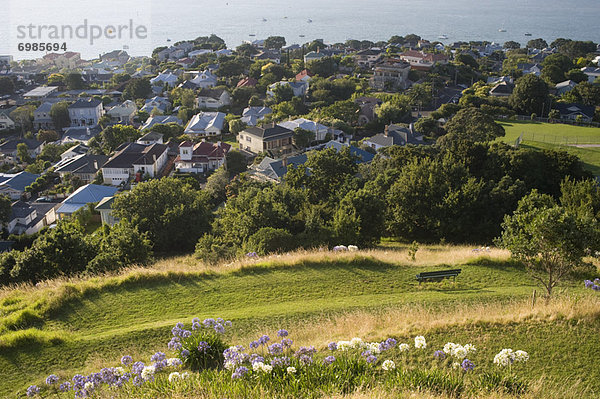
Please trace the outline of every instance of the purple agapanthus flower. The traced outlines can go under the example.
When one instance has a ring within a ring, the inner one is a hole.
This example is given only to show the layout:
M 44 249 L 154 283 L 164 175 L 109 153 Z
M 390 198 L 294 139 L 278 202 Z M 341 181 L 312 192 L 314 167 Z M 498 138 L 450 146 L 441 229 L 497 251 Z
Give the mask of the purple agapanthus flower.
M 462 363 L 461 364 L 461 368 L 465 371 L 471 371 L 473 370 L 475 366 L 473 362 L 468 359 L 464 359 Z
M 225 328 L 226 327 L 230 327 L 232 326 L 232 322 L 230 320 L 226 320 L 224 323 Z
M 156 362 L 158 362 L 166 359 L 166 357 L 165 353 L 161 352 L 157 352 L 151 357 L 151 361 Z
M 265 345 L 269 340 L 270 342 L 270 337 L 268 335 L 264 335 L 260 337 L 258 341 L 261 345 Z
M 250 357 L 250 363 L 253 364 L 258 362 L 263 363 L 264 363 L 265 360 L 264 357 L 261 356 L 257 354 L 252 354 Z
M 361 354 L 361 356 L 366 357 L 370 356 L 371 355 L 371 351 L 369 350 L 365 350 L 367 351 L 363 351 Z
M 131 369 L 133 374 L 141 374 L 142 370 L 144 369 L 145 365 L 143 362 L 139 361 L 133 364 Z
M 62 392 L 66 392 L 70 390 L 71 389 L 71 385 L 70 382 L 66 381 L 59 385 L 59 390 Z
M 47 385 L 51 385 L 56 383 L 59 381 L 59 377 L 53 374 L 52 374 L 48 376 L 45 381 Z
M 389 350 L 390 349 L 396 346 L 398 341 L 393 338 L 388 338 L 385 342 L 385 343 Z
M 211 318 L 206 318 L 202 323 L 206 328 L 210 328 L 214 326 L 216 323 L 216 321 L 215 320 Z
M 600 285 L 593 285 L 592 288 L 592 290 L 599 291 L 600 291 Z
M 377 362 L 377 357 L 373 355 L 368 355 L 366 359 L 367 363 L 373 364 Z
M 442 350 L 438 350 L 433 353 L 434 358 L 441 359 L 445 359 L 446 355 Z
M 329 365 L 331 364 L 336 360 L 334 356 L 328 356 L 323 360 L 324 364 Z
M 594 278 L 594 284 L 599 285 L 600 285 L 600 278 L 596 278 L 595 280 Z
M 586 288 L 593 288 L 591 287 L 595 284 L 590 280 L 584 280 L 584 284 Z
M 254 258 L 258 257 L 257 253 L 255 252 L 250 252 L 246 254 L 247 257 Z
M 174 337 L 169 341 L 168 346 L 168 348 L 171 350 L 176 351 L 180 349 L 181 349 L 182 345 L 180 341 L 179 337 Z
M 244 367 L 245 366 L 241 366 L 237 368 L 236 369 L 232 375 L 232 379 L 237 379 L 241 378 L 249 372 L 248 368 Z
M 260 343 L 257 341 L 252 341 L 249 345 L 249 346 L 251 349 L 255 349 L 259 347 Z
M 36 396 L 39 392 L 39 388 L 35 385 L 32 385 L 28 387 L 27 392 L 27 396 L 30 397 Z
M 220 334 L 224 334 L 225 333 L 225 329 L 223 325 L 219 323 L 214 326 L 215 333 L 216 332 Z
M 274 367 L 280 367 L 287 366 L 290 364 L 290 360 L 288 357 L 282 356 L 284 357 L 274 357 L 271 361 L 271 366 Z
M 332 351 L 338 350 L 337 349 L 337 343 L 335 342 L 330 342 L 328 345 L 328 349 Z
M 85 377 L 82 375 L 78 374 L 74 376 L 73 375 L 72 381 L 75 389 L 83 389 L 84 386 L 86 381 L 85 382 Z
M 284 329 L 280 329 L 277 333 L 278 336 L 282 338 L 287 337 L 289 335 L 288 331 Z
M 299 360 L 301 364 L 306 365 L 312 364 L 313 360 L 312 357 L 306 354 L 304 354 L 299 356 Z
M 283 338 L 281 342 L 282 345 L 285 349 L 286 347 L 288 348 L 292 346 L 293 342 L 293 340 L 287 338 Z
M 277 343 L 274 343 L 268 347 L 268 350 L 271 355 L 277 355 L 283 352 L 283 347 L 281 344 Z
M 133 358 L 131 356 L 127 355 L 126 355 L 121 358 L 121 363 L 126 366 L 128 366 L 133 363 Z
M 206 342 L 205 341 L 201 341 L 198 346 L 198 350 L 201 352 L 206 353 L 207 350 L 210 349 L 210 345 Z
M 186 349 L 182 349 L 184 350 L 181 350 L 180 355 L 182 358 L 186 358 L 190 355 L 190 351 Z

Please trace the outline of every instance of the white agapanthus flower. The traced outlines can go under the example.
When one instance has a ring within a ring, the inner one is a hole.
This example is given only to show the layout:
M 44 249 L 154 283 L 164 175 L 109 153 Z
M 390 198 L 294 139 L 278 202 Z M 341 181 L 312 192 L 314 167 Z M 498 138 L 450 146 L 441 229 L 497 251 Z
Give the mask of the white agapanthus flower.
M 352 343 L 349 341 L 339 341 L 337 344 L 337 349 L 343 351 L 347 351 L 353 347 Z
M 352 339 L 350 342 L 352 346 L 353 347 L 358 349 L 359 348 L 363 347 L 363 340 L 360 338 L 354 337 L 356 338 L 352 338 Z
M 383 362 L 382 367 L 383 370 L 387 371 L 395 369 L 395 363 L 391 360 L 388 359 Z
M 188 372 L 184 372 L 180 374 L 180 378 L 183 379 L 185 379 L 189 377 L 190 375 L 190 373 Z
M 252 364 L 253 371 L 257 371 L 261 370 L 262 366 L 264 366 L 264 363 L 262 362 L 256 362 Z
M 181 363 L 180 359 L 176 358 L 171 358 L 167 359 L 167 366 L 170 367 L 174 367 L 176 365 L 180 365 Z
M 236 365 L 234 362 L 227 360 L 229 361 L 225 361 L 224 366 L 225 369 L 229 370 L 233 370 Z
M 294 374 L 296 373 L 296 369 L 297 368 L 289 366 L 291 367 L 287 367 L 286 372 L 289 374 Z
M 168 379 L 170 383 L 172 383 L 176 380 L 181 378 L 181 376 L 179 372 L 172 372 L 171 374 L 170 372 Z
M 156 370 L 155 366 L 151 365 L 152 366 L 147 366 L 142 369 L 141 376 L 144 380 L 148 381 L 149 380 L 153 377 Z
M 410 349 L 410 345 L 405 343 L 402 343 L 398 345 L 398 348 L 400 352 L 405 352 L 409 350 Z
M 469 354 L 477 352 L 475 346 L 471 344 L 467 344 L 463 346 L 457 343 L 447 342 L 443 348 L 443 352 L 450 356 L 454 357 L 460 360 L 465 359 Z
M 376 342 L 372 342 L 367 344 L 366 343 L 366 348 L 374 354 L 377 354 L 381 353 L 380 347 L 380 343 Z
M 502 367 L 506 367 L 512 364 L 515 360 L 515 353 L 511 350 L 513 349 L 504 349 L 499 352 L 499 353 L 495 355 L 493 362 L 498 365 Z
M 514 352 L 516 362 L 526 362 L 529 360 L 529 356 L 527 352 L 520 350 L 518 350 Z
M 415 348 L 422 349 L 426 348 L 427 345 L 424 336 L 418 336 L 416 337 L 415 338 Z
M 455 369 L 459 369 L 461 367 L 461 363 L 457 362 L 453 362 L 455 363 L 452 363 L 452 368 Z
M 271 373 L 271 372 L 273 368 L 271 365 L 264 364 L 263 362 L 255 362 L 253 365 L 253 370 L 256 371 L 260 371 L 266 373 Z
M 359 248 L 357 246 L 353 245 L 349 245 L 348 248 L 348 249 L 350 252 L 354 252 L 358 251 Z
M 119 377 L 125 374 L 125 369 L 122 367 L 115 367 L 114 370 L 114 374 Z

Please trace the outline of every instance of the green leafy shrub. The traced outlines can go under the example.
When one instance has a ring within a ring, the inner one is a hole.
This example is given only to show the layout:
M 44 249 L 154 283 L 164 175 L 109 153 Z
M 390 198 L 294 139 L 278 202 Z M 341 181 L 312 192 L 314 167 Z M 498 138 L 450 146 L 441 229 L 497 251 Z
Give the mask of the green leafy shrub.
M 259 255 L 264 255 L 275 252 L 284 252 L 293 248 L 293 237 L 286 229 L 278 229 L 270 227 L 263 227 L 249 237 L 245 247 L 248 252 L 255 252 Z

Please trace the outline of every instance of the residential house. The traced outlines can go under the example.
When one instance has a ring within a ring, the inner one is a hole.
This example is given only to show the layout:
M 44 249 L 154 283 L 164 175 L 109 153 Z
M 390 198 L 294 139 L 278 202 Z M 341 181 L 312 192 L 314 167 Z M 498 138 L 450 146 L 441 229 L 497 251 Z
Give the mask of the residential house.
M 141 131 L 152 128 L 156 124 L 161 124 L 174 123 L 182 125 L 182 120 L 173 115 L 155 115 L 148 118 L 144 124 L 140 129 Z
M 73 127 L 67 128 L 63 134 L 61 141 L 61 144 L 72 143 L 82 143 L 87 145 L 90 140 L 98 135 L 101 131 L 100 125 L 93 127 Z
M 411 68 L 416 70 L 429 71 L 434 65 L 439 64 L 448 64 L 448 58 L 445 54 L 433 53 L 425 53 L 421 51 L 409 50 L 404 52 L 399 55 L 399 59 L 409 63 Z
M 294 96 L 301 97 L 305 96 L 307 94 L 309 87 L 309 82 L 307 81 L 287 82 L 289 81 L 279 81 L 281 82 L 276 82 L 270 85 L 266 93 L 269 96 L 274 96 L 274 89 L 278 86 L 289 86 L 292 90 Z
M 98 172 L 104 165 L 108 161 L 108 157 L 104 155 L 82 154 L 60 161 L 55 167 L 55 172 L 59 174 L 62 179 L 68 174 L 79 177 L 84 183 L 89 183 L 94 180 Z
M 327 57 L 327 55 L 326 55 L 318 50 L 319 51 L 312 51 L 304 55 L 304 62 L 307 66 L 311 62 L 319 60 L 325 57 Z
M 264 126 L 260 126 L 248 127 L 238 134 L 238 141 L 240 145 L 240 149 L 256 154 L 263 152 L 279 153 L 286 154 L 290 153 L 293 147 L 292 144 L 293 131 L 287 128 L 272 123 Z
M 61 69 L 75 69 L 81 60 L 80 53 L 76 52 L 68 51 L 62 54 L 54 53 L 49 53 L 43 56 L 41 60 L 43 64 L 49 65 L 53 65 Z
M 146 112 L 149 114 L 155 113 L 164 114 L 170 109 L 171 105 L 167 98 L 158 96 L 146 100 L 144 105 L 140 110 Z
M 241 121 L 245 123 L 248 126 L 253 126 L 257 125 L 257 123 L 265 118 L 265 116 L 272 113 L 272 108 L 266 107 L 252 106 L 254 107 L 248 107 L 244 109 L 242 114 Z
M 133 120 L 137 112 L 137 107 L 134 101 L 129 100 L 124 101 L 124 102 L 113 107 L 107 111 L 107 115 L 109 115 L 112 123 L 119 124 L 129 125 L 133 124 Z
M 81 143 L 69 148 L 61 154 L 61 161 L 75 157 L 79 155 L 85 154 L 89 151 L 89 147 L 84 144 Z
M 0 152 L 7 157 L 17 160 L 17 146 L 22 143 L 26 144 L 28 149 L 28 153 L 31 158 L 36 158 L 41 152 L 45 144 L 43 142 L 33 139 L 11 139 L 1 144 L 0 145 Z
M 175 160 L 175 167 L 179 172 L 192 173 L 204 173 L 215 170 L 224 165 L 226 161 L 226 156 L 232 146 L 223 142 L 211 143 L 203 141 L 195 144 L 189 141 L 185 141 L 179 145 L 180 154 Z
M 97 203 L 106 197 L 115 195 L 115 193 L 119 190 L 115 187 L 91 184 L 87 184 L 79 188 L 62 202 L 56 211 L 59 218 L 69 217 L 75 212 L 80 209 L 91 203 Z
M 373 77 L 369 80 L 370 86 L 378 90 L 388 90 L 393 91 L 407 88 L 409 83 L 408 78 L 409 73 L 412 66 L 408 63 L 400 59 L 387 59 L 375 65 Z
M 202 109 L 218 109 L 230 105 L 231 99 L 229 92 L 225 89 L 212 89 L 206 88 L 200 90 L 196 101 L 197 108 Z
M 285 157 L 282 159 L 274 159 L 267 156 L 257 165 L 250 166 L 249 175 L 250 177 L 256 180 L 267 182 L 280 183 L 286 174 L 289 166 L 297 166 L 305 164 L 308 158 L 306 154 L 296 155 L 298 156 Z
M 244 77 L 238 82 L 236 86 L 237 88 L 242 87 L 254 87 L 258 84 L 258 80 L 255 79 L 251 77 Z
M 27 172 L 23 171 L 15 174 L 10 174 L 0 173 L 0 195 L 6 195 L 13 200 L 17 200 L 21 198 L 25 193 L 25 188 L 33 183 L 40 175 L 34 174 Z
M 408 128 L 398 125 L 393 124 L 385 127 L 384 134 L 381 133 L 366 139 L 362 142 L 367 145 L 376 150 L 394 145 L 398 145 L 403 146 L 407 144 L 424 144 L 422 136 L 418 135 L 412 128 Z
M 499 77 L 495 76 L 492 76 L 487 78 L 486 83 L 488 85 L 495 85 L 499 83 L 505 82 L 510 84 L 514 83 L 513 78 L 510 76 L 503 76 Z
M 181 66 L 185 68 L 190 67 L 195 62 L 192 58 L 186 57 L 184 58 L 178 59 L 176 63 Z
M 141 137 L 136 141 L 137 143 L 145 145 L 160 144 L 164 144 L 163 139 L 164 135 L 160 133 L 151 131 L 147 133 Z
M 6 226 L 8 233 L 17 235 L 24 234 L 35 234 L 45 227 L 49 226 L 56 222 L 56 204 L 52 203 L 34 203 L 30 204 L 20 200 L 18 200 L 11 205 L 11 213 L 10 220 Z
M 270 49 L 266 49 L 264 50 L 259 52 L 251 57 L 254 61 L 261 61 L 259 60 L 269 61 L 278 64 L 280 64 L 281 60 L 281 52 L 280 50 Z
M 229 49 L 222 49 L 214 52 L 217 56 L 218 57 L 225 56 L 229 56 L 233 55 L 233 50 Z
M 572 90 L 577 84 L 577 83 L 571 80 L 560 82 L 555 85 L 556 95 L 561 96 L 566 93 Z
M 514 89 L 514 84 L 505 82 L 506 81 L 501 81 L 503 82 L 498 83 L 492 88 L 490 89 L 489 94 L 490 96 L 497 97 L 509 97 L 512 93 Z
M 213 87 L 217 85 L 217 76 L 208 70 L 199 73 L 190 81 L 200 88 L 208 88 Z
M 104 54 L 100 57 L 102 61 L 116 61 L 120 66 L 124 65 L 129 61 L 130 57 L 128 53 L 126 51 L 122 50 L 115 50 Z
M 311 72 L 307 69 L 303 69 L 301 72 L 296 75 L 295 80 L 298 81 L 308 82 L 314 76 L 312 72 Z
M 593 119 L 595 111 L 595 106 L 588 106 L 580 104 L 568 104 L 556 102 L 553 106 L 553 108 L 558 110 L 560 114 L 560 118 L 563 120 L 567 120 L 576 121 L 579 116 L 581 116 L 581 122 L 591 122 Z
M 41 86 L 33 89 L 23 95 L 24 98 L 30 100 L 36 100 L 40 101 L 54 93 L 58 92 L 58 86 Z
M 330 128 L 326 126 L 316 122 L 303 118 L 296 118 L 298 119 L 286 121 L 279 123 L 279 125 L 293 131 L 298 128 L 313 132 L 315 135 L 315 141 L 321 141 L 325 140 L 327 133 L 330 133 Z
M 209 49 L 197 49 L 199 50 L 194 50 L 189 52 L 188 55 L 188 57 L 195 58 L 205 54 L 212 54 L 213 52 L 213 50 Z
M 539 77 L 541 74 L 543 67 L 543 66 L 537 63 L 518 63 L 517 65 L 517 69 L 521 71 L 522 71 L 523 75 L 532 74 Z
M 359 97 L 353 101 L 360 107 L 360 110 L 358 120 L 358 124 L 362 126 L 372 121 L 376 118 L 375 108 L 383 103 L 379 98 L 373 97 Z
M 600 68 L 588 67 L 583 67 L 585 68 L 581 68 L 581 71 L 587 75 L 589 84 L 590 83 L 594 83 L 594 81 L 600 77 Z
M 50 111 L 53 104 L 49 102 L 43 102 L 34 112 L 34 117 L 33 126 L 35 131 L 42 129 L 46 130 L 50 130 L 54 129 L 54 124 L 52 119 L 50 115 Z
M 71 123 L 71 127 L 94 127 L 98 125 L 99 119 L 103 116 L 104 112 L 102 101 L 92 98 L 88 100 L 84 99 L 80 99 L 68 106 L 68 110 Z
M 163 169 L 168 159 L 168 146 L 164 144 L 153 144 L 148 146 L 137 143 L 125 143 L 117 148 L 116 154 L 108 160 L 101 169 L 103 175 L 104 183 L 117 186 L 126 182 L 138 173 L 140 173 L 140 177 L 147 173 L 151 177 L 157 177 Z
M 337 152 L 341 151 L 344 148 L 348 147 L 351 154 L 356 157 L 356 164 L 359 164 L 371 162 L 375 156 L 375 155 L 369 152 L 354 146 L 350 145 L 346 143 L 341 143 L 335 140 L 332 140 L 324 144 L 324 149 L 331 148 L 335 148 Z
M 13 129 L 15 128 L 15 124 L 14 122 L 7 113 L 5 113 L 0 110 L 0 131 Z
M 195 91 L 198 87 L 197 85 L 188 80 L 185 80 L 185 81 L 181 83 L 176 87 L 184 89 L 193 90 Z
M 375 48 L 367 49 L 358 51 L 354 56 L 354 60 L 359 67 L 366 68 L 370 69 L 377 63 L 382 60 L 384 53 L 381 49 Z
M 113 213 L 112 206 L 114 202 L 115 196 L 109 196 L 101 199 L 100 201 L 94 209 L 100 213 L 101 219 L 102 224 L 105 224 L 111 227 L 118 223 L 119 219 L 114 216 Z
M 157 76 L 151 79 L 150 80 L 151 85 L 156 86 L 164 86 L 165 84 L 172 88 L 173 86 L 174 88 L 178 79 L 178 76 L 173 74 L 174 73 L 168 72 L 170 73 L 161 73 Z
M 187 125 L 183 133 L 194 136 L 216 136 L 221 134 L 225 119 L 225 114 L 221 112 L 201 112 L 198 114 L 194 115 Z

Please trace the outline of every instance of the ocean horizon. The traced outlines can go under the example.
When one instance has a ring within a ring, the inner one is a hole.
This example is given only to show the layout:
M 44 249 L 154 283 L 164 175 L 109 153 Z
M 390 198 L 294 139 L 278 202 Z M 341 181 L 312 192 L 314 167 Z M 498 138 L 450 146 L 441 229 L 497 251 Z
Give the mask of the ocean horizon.
M 92 44 L 84 40 L 52 40 L 67 43 L 68 50 L 80 52 L 83 58 L 89 59 L 112 50 L 125 48 L 133 56 L 150 55 L 154 48 L 214 33 L 225 40 L 229 48 L 234 48 L 246 40 L 263 39 L 272 35 L 284 36 L 288 45 L 322 39 L 327 43 L 343 42 L 350 39 L 378 41 L 388 39 L 393 35 L 417 34 L 431 41 L 439 40 L 446 44 L 456 41 L 484 40 L 502 43 L 511 39 L 524 45 L 531 38 L 542 38 L 549 42 L 559 37 L 600 42 L 600 31 L 596 28 L 600 17 L 600 3 L 596 0 L 563 1 L 555 0 L 531 0 L 523 3 L 506 0 L 453 0 L 380 0 L 375 5 L 356 0 L 305 1 L 299 6 L 297 2 L 270 0 L 254 1 L 228 0 L 191 2 L 183 0 L 172 0 L 167 3 L 156 0 L 123 2 L 106 0 L 100 6 L 73 0 L 61 0 L 59 4 L 38 0 L 21 1 L 13 0 L 1 0 L 0 5 L 9 10 L 9 21 L 0 27 L 0 55 L 11 55 L 16 59 L 29 59 L 43 56 L 45 52 L 23 52 L 15 50 L 19 42 L 35 42 L 17 37 L 17 26 L 31 23 L 37 26 L 69 24 L 75 28 L 85 22 L 104 26 L 129 21 L 145 26 L 148 33 L 143 40 L 133 40 L 126 36 L 120 39 L 98 39 Z M 447 39 L 439 39 L 443 34 Z

